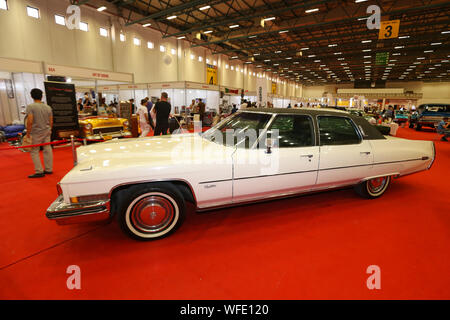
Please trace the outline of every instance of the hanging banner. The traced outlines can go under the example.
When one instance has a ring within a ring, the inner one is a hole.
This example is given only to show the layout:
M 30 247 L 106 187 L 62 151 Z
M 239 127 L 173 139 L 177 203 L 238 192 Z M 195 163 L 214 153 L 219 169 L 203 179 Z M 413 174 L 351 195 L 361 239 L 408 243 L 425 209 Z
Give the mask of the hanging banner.
M 392 20 L 390 21 L 382 21 L 380 27 L 379 35 L 378 39 L 387 39 L 398 38 L 400 24 L 400 20 Z
M 218 81 L 217 78 L 217 66 L 207 64 L 207 81 L 206 83 L 210 85 L 217 85 Z
M 257 78 L 256 82 L 256 86 L 257 102 L 258 107 L 267 107 L 267 99 L 268 93 L 267 86 L 267 82 L 265 78 Z

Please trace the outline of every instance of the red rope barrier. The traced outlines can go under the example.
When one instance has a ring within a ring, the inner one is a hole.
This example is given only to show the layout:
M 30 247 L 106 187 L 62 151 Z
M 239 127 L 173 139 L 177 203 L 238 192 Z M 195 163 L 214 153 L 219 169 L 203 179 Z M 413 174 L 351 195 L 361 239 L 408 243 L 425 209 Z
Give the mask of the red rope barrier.
M 26 145 L 15 147 L 12 146 L 7 148 L 0 148 L 0 150 L 5 150 L 18 149 L 27 148 L 38 147 L 48 145 L 55 145 L 70 142 L 70 140 L 63 140 L 59 141 L 55 141 L 46 143 L 31 145 Z

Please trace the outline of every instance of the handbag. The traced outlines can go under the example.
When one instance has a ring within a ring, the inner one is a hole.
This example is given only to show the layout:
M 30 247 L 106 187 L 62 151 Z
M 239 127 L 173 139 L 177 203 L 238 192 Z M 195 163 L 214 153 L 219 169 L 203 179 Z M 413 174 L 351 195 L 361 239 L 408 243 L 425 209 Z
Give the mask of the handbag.
M 25 136 L 22 141 L 22 146 L 32 145 L 32 139 L 31 135 L 27 135 L 29 134 L 25 135 Z M 32 148 L 20 148 L 21 151 L 26 152 L 30 152 Z

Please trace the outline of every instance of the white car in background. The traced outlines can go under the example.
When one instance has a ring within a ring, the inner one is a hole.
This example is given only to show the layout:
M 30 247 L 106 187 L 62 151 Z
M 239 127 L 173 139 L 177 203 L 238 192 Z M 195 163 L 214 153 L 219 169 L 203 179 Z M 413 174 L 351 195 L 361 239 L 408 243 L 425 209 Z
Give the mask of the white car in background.
M 58 184 L 59 196 L 47 210 L 47 217 L 61 224 L 103 220 L 116 216 L 123 230 L 133 238 L 143 240 L 157 239 L 172 234 L 182 223 L 185 216 L 185 202 L 191 202 L 198 211 L 202 211 L 347 186 L 353 186 L 359 195 L 371 199 L 381 196 L 387 189 L 392 179 L 429 169 L 435 160 L 435 149 L 432 141 L 416 141 L 384 136 L 363 118 L 335 110 L 319 109 L 246 109 L 230 116 L 203 134 L 197 133 L 191 134 L 110 141 L 77 148 L 77 164 Z M 251 132 L 257 133 L 251 140 Z

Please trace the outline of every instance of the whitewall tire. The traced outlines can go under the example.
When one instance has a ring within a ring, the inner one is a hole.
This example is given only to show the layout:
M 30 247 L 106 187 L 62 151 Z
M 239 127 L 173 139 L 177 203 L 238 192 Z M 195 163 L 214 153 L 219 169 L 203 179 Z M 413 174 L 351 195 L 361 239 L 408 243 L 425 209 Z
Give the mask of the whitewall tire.
M 355 191 L 362 197 L 370 199 L 374 199 L 379 197 L 384 194 L 390 184 L 391 178 L 389 175 L 384 177 L 380 177 L 361 182 L 361 183 L 355 186 Z

